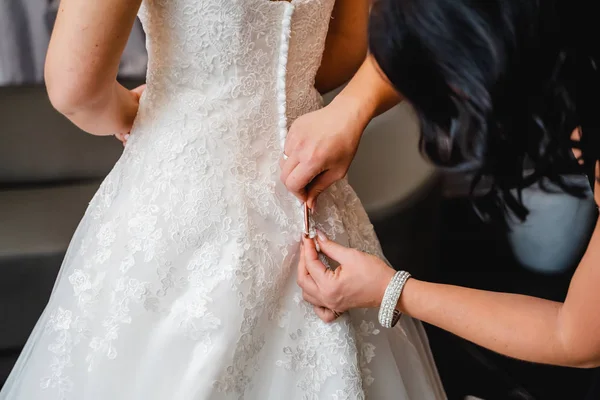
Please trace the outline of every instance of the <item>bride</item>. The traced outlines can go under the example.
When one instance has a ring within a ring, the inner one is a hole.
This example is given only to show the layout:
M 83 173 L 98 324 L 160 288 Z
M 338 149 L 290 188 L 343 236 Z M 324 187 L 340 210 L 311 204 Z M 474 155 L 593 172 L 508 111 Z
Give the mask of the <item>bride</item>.
M 368 1 L 313 0 L 274 1 L 264 0 L 143 0 L 62 0 L 45 67 L 48 91 L 54 106 L 82 129 L 97 135 L 115 134 L 127 142 L 124 153 L 95 195 L 71 242 L 51 298 L 0 395 L 1 400 L 56 400 L 327 399 L 424 400 L 445 398 L 421 324 L 405 317 L 394 330 L 379 327 L 376 310 L 360 310 L 345 314 L 331 324 L 322 323 L 302 297 L 294 274 L 303 227 L 302 206 L 279 181 L 279 164 L 288 126 L 299 116 L 322 107 L 322 100 L 316 88 L 326 92 L 349 78 L 365 56 Z M 380 246 L 360 202 L 344 180 L 320 195 L 313 222 L 335 241 L 381 256 Z M 149 56 L 147 87 L 129 91 L 115 82 L 119 60 L 138 11 L 146 31 Z

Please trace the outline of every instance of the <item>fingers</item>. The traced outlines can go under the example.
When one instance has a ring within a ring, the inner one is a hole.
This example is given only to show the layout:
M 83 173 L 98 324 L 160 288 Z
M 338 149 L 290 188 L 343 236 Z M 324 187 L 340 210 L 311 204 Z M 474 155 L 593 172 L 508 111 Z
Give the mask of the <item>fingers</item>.
M 291 172 L 287 176 L 284 182 L 288 190 L 302 201 L 306 201 L 306 188 L 315 177 L 321 172 L 315 165 L 311 165 L 307 163 L 297 163 Z
M 126 134 L 119 133 L 115 134 L 115 136 L 118 140 L 122 142 L 123 146 L 125 146 L 130 136 L 130 134 Z
M 303 292 L 303 300 L 308 303 L 316 307 L 321 307 L 326 308 L 324 303 L 317 298 L 313 296 L 304 291 Z
M 284 153 L 290 158 L 281 163 L 281 180 L 289 191 L 302 201 L 306 202 L 307 187 L 320 173 L 324 171 L 324 160 L 316 157 L 314 149 L 315 144 L 307 134 L 311 131 L 301 124 L 302 117 L 295 121 L 289 129 L 284 148 Z
M 319 261 L 318 253 L 314 239 L 303 237 L 303 245 L 304 259 L 307 266 L 308 272 L 311 273 L 310 268 L 309 270 L 308 265 L 315 261 Z
M 317 231 L 319 247 L 321 252 L 331 259 L 341 264 L 347 263 L 353 259 L 354 251 L 327 238 L 327 237 L 323 232 Z M 309 253 L 306 253 L 307 258 L 308 257 Z
M 304 253 L 305 267 L 309 275 L 311 276 L 318 288 L 322 287 L 327 281 L 325 279 L 328 272 L 327 267 L 323 264 L 319 258 L 313 239 L 308 238 L 304 238 Z
M 133 93 L 137 95 L 138 99 L 140 98 L 146 88 L 146 84 L 143 84 L 132 90 L 130 91 Z
M 323 307 L 316 306 L 315 305 L 314 310 L 318 317 L 323 321 L 327 323 L 330 323 L 336 320 L 336 317 L 334 313 L 330 309 Z
M 300 244 L 300 250 L 297 275 L 298 275 L 298 279 L 299 279 L 305 275 L 308 275 L 308 270 L 307 272 L 305 264 L 304 245 L 302 241 Z
M 305 295 L 311 298 L 314 301 L 307 300 L 313 305 L 317 304 L 317 299 L 319 295 L 319 290 L 317 285 L 312 277 L 306 267 L 306 263 L 304 253 L 301 249 L 300 260 L 298 266 L 297 285 L 302 288 Z
M 284 145 L 283 153 L 280 162 L 281 172 L 280 179 L 284 185 L 289 175 L 298 164 L 299 163 L 297 155 L 294 131 L 294 122 L 288 132 Z M 287 157 L 283 157 L 284 153 Z
M 283 155 L 280 161 L 281 172 L 280 177 L 281 182 L 285 185 L 288 178 L 291 173 L 296 167 L 299 163 L 299 162 L 293 153 L 289 154 L 290 153 L 284 153 L 290 157 L 286 160 L 284 160 Z
M 325 307 L 324 302 L 319 299 L 320 293 L 318 286 L 316 284 L 306 268 L 305 258 L 303 249 L 301 249 L 300 259 L 298 266 L 298 276 L 297 281 L 298 285 L 303 291 L 303 299 L 307 302 L 314 306 Z
M 315 163 L 301 162 L 299 158 L 299 152 L 301 149 L 293 143 L 293 139 L 289 138 L 286 142 L 284 154 L 288 156 L 287 160 L 281 159 L 280 164 L 281 170 L 280 179 L 284 184 L 288 190 L 304 203 L 306 200 L 306 188 L 315 177 L 321 172 Z
M 310 209 L 314 209 L 316 203 L 317 197 L 338 180 L 339 180 L 333 172 L 329 171 L 325 171 L 325 172 L 315 177 L 312 181 L 308 186 L 307 191 L 307 203 Z

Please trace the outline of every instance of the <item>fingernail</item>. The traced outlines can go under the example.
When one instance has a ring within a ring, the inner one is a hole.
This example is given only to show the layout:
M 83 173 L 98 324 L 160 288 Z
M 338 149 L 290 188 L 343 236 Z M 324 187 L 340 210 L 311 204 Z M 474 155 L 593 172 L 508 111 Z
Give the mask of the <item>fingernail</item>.
M 130 136 L 130 134 L 126 134 L 125 136 L 124 134 L 124 139 L 127 140 L 128 140 L 128 139 Z
M 316 250 L 319 254 L 321 251 L 321 247 L 320 249 L 319 241 L 317 240 L 314 241 Z
M 319 240 L 324 242 L 328 240 L 327 236 L 322 232 L 319 230 L 317 230 L 317 235 L 319 239 Z

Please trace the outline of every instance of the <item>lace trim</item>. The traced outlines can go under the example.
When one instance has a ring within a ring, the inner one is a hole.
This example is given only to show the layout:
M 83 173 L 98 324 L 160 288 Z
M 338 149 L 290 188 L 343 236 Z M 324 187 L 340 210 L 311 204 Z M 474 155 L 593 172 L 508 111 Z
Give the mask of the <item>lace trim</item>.
M 292 3 L 287 3 L 283 16 L 282 24 L 281 41 L 279 56 L 279 63 L 277 73 L 277 104 L 279 116 L 279 134 L 281 147 L 282 151 L 284 149 L 287 132 L 287 114 L 286 81 L 289 45 L 291 34 L 291 23 L 292 17 L 295 7 Z

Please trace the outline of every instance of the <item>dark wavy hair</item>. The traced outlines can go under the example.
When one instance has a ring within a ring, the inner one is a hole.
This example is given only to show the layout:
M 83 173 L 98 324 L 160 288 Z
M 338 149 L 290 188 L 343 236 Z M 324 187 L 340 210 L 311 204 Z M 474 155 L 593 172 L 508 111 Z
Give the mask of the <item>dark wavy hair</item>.
M 487 207 L 476 207 L 484 217 L 505 216 L 509 210 L 523 220 L 528 212 L 521 199 L 521 189 L 535 182 L 549 180 L 568 193 L 582 197 L 585 188 L 567 183 L 562 177 L 565 173 L 584 172 L 593 178 L 595 165 L 600 153 L 599 129 L 600 105 L 600 79 L 596 70 L 596 58 L 600 34 L 592 10 L 585 10 L 587 0 L 562 1 L 558 0 L 376 0 L 372 10 L 370 28 L 370 50 L 382 71 L 399 92 L 412 104 L 420 120 L 421 132 L 421 151 L 435 164 L 444 168 L 462 169 L 474 174 L 473 189 L 483 177 L 491 180 L 492 187 L 485 197 Z M 576 144 L 571 139 L 572 132 L 579 127 L 582 139 Z M 583 151 L 579 163 L 572 155 L 573 146 Z

